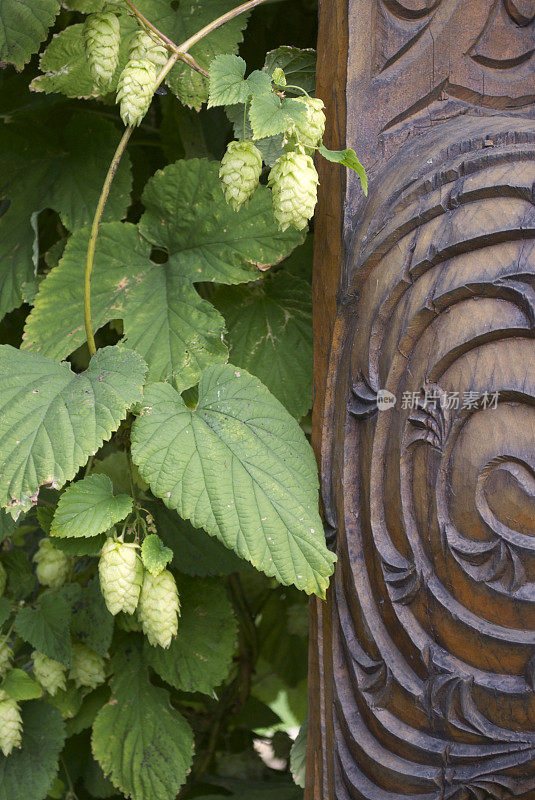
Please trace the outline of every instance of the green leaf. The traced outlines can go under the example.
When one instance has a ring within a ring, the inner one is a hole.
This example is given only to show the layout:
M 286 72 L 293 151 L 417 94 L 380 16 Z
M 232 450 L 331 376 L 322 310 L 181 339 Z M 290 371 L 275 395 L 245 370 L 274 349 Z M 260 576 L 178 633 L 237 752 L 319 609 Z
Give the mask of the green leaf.
M 61 712 L 62 716 L 65 720 L 69 720 L 75 717 L 81 707 L 83 698 L 82 691 L 69 681 L 66 690 L 57 690 L 54 696 L 48 696 L 48 701 Z
M 225 318 L 228 330 L 227 339 L 230 346 L 230 357 L 233 363 L 257 376 L 296 418 L 300 418 L 310 409 L 312 402 L 312 314 L 311 287 L 304 281 L 282 270 L 273 277 L 269 276 L 249 287 L 220 287 L 214 298 L 214 302 Z
M 55 547 L 69 555 L 74 556 L 98 556 L 107 537 L 105 533 L 89 538 L 84 537 L 65 539 L 56 539 L 54 543 Z
M 306 115 L 306 105 L 290 98 L 282 99 L 273 93 L 256 95 L 252 98 L 249 110 L 249 116 L 255 140 L 283 133 L 295 122 L 301 122 Z
M 213 578 L 197 579 L 179 576 L 177 583 L 181 604 L 181 614 L 178 624 L 178 633 L 168 649 L 146 645 L 145 652 L 149 663 L 164 680 L 175 688 L 187 692 L 201 692 L 210 694 L 227 676 L 236 646 L 237 626 L 231 605 L 222 582 Z
M 11 604 L 7 597 L 0 597 L 0 627 L 2 627 L 7 620 L 11 614 Z
M 105 777 L 99 764 L 91 758 L 86 767 L 84 774 L 84 786 L 92 797 L 99 798 L 110 798 L 116 794 L 113 784 Z
M 104 657 L 106 656 L 112 640 L 114 624 L 113 617 L 108 610 L 101 592 L 98 577 L 95 577 L 92 581 L 73 597 L 71 604 L 72 615 L 71 620 L 71 632 L 73 637 Z
M 169 0 L 141 0 L 136 5 L 143 14 L 160 30 L 179 45 L 206 25 L 235 6 L 235 0 L 182 0 L 178 3 L 169 4 Z M 213 58 L 222 53 L 236 53 L 248 18 L 248 14 L 241 14 L 203 38 L 196 44 L 189 51 L 201 67 L 208 70 Z M 187 65 L 179 63 L 171 71 L 166 82 L 183 104 L 198 109 L 208 100 L 208 79 L 193 70 Z
M 209 71 L 209 96 L 208 107 L 245 103 L 248 99 L 250 91 L 248 84 L 245 78 L 246 62 L 241 58 L 235 55 L 222 54 L 215 57 L 211 63 Z
M 20 71 L 39 48 L 60 9 L 59 0 L 3 0 L 0 4 L 0 60 L 14 65 Z
M 301 788 L 305 788 L 306 756 L 308 721 L 305 721 L 301 726 L 298 735 L 295 740 L 291 750 L 290 759 L 290 769 L 295 783 Z
M 43 209 L 50 208 L 58 212 L 64 226 L 72 231 L 91 222 L 107 170 L 120 135 L 112 124 L 94 115 L 78 112 L 65 124 L 55 124 L 34 114 L 31 126 L 25 118 L 0 125 L 0 197 L 6 197 L 7 209 L 0 219 L 0 318 L 23 302 L 23 283 L 34 281 L 38 255 L 37 216 Z M 104 213 L 105 220 L 119 219 L 123 216 L 130 201 L 131 177 L 128 157 L 119 166 Z
M 16 523 L 10 515 L 4 510 L 0 510 L 0 544 L 9 536 L 12 534 L 16 527 Z
M 158 532 L 165 544 L 171 548 L 174 554 L 172 565 L 182 573 L 195 576 L 207 576 L 224 575 L 252 569 L 248 563 L 239 558 L 218 540 L 213 538 L 201 529 L 196 529 L 192 527 L 189 521 L 183 519 L 173 510 L 169 509 L 160 502 L 150 504 L 150 510 L 153 515 Z
M 76 714 L 72 719 L 68 719 L 66 723 L 67 734 L 69 737 L 79 733 L 91 727 L 99 710 L 108 702 L 110 695 L 110 691 L 108 685 L 101 685 L 91 692 L 84 696 L 81 704 Z
M 109 437 L 134 403 L 139 402 L 146 366 L 135 352 L 117 347 L 105 347 L 93 357 L 86 372 L 74 375 L 67 363 L 57 363 L 37 354 L 20 351 L 5 345 L 0 347 L 0 440 L 3 460 L 0 481 L 0 504 L 8 507 L 13 517 L 35 504 L 39 487 L 46 483 L 58 488 L 74 477 L 79 468 Z
M 22 747 L 13 751 L 9 757 L 0 756 L 0 800 L 44 800 L 55 778 L 58 767 L 58 760 L 65 738 L 65 727 L 59 711 L 46 702 L 37 700 L 22 704 L 21 710 L 23 725 Z
M 45 655 L 68 666 L 71 664 L 71 644 L 69 630 L 70 609 L 68 603 L 60 594 L 47 592 L 41 595 L 36 605 L 23 608 L 19 610 L 15 619 L 15 629 L 19 636 Z
M 267 53 L 265 60 L 264 70 L 271 76 L 277 67 L 283 70 L 288 84 L 299 86 L 309 93 L 313 93 L 315 88 L 316 56 L 316 51 L 313 49 L 301 49 L 291 46 L 282 46 Z
M 302 234 L 288 230 L 281 234 L 274 220 L 270 192 L 266 187 L 259 186 L 248 206 L 236 212 L 225 202 L 218 176 L 219 164 L 202 159 L 180 160 L 157 172 L 146 184 L 142 199 L 146 210 L 140 222 L 140 232 L 151 244 L 165 248 L 169 253 L 168 269 L 175 264 L 182 275 L 187 276 L 193 281 L 216 281 L 220 283 L 231 284 L 253 280 L 259 276 L 259 272 L 278 262 L 287 255 L 302 241 Z
M 132 510 L 133 506 L 133 500 L 130 496 L 123 494 L 114 497 L 112 481 L 108 476 L 95 474 L 86 477 L 70 485 L 61 496 L 53 520 L 50 532 L 50 536 L 61 537 L 91 537 L 108 530 L 121 520 L 125 519 Z
M 7 572 L 7 592 L 16 601 L 23 599 L 32 592 L 35 586 L 35 576 L 27 554 L 21 549 L 14 549 L 7 552 L 2 555 L 2 563 Z
M 244 121 L 244 109 L 243 105 L 235 105 L 224 108 L 227 116 L 233 125 L 234 138 L 238 140 L 248 139 L 252 139 L 253 135 L 252 129 L 247 115 Z M 264 163 L 271 167 L 275 162 L 283 153 L 283 134 L 277 134 L 276 136 L 266 137 L 255 140 L 255 145 L 261 152 Z
M 204 366 L 227 360 L 227 350 L 222 340 L 224 321 L 220 314 L 196 292 L 190 276 L 184 274 L 179 254 L 167 264 L 156 264 L 150 260 L 151 245 L 140 237 L 136 227 L 130 224 L 110 223 L 102 226 L 97 244 L 92 282 L 92 320 L 95 331 L 113 319 L 123 319 L 127 344 L 145 359 L 149 367 L 148 380 L 153 381 L 174 379 L 182 390 L 197 383 Z M 84 268 L 89 230 L 82 230 L 72 236 L 58 267 L 51 271 L 41 286 L 25 328 L 23 347 L 53 358 L 62 359 L 86 341 L 83 321 L 83 282 L 79 280 Z M 199 221 L 196 214 L 191 224 L 198 226 Z
M 363 192 L 367 196 L 368 181 L 365 169 L 358 159 L 353 149 L 348 149 L 337 151 L 330 150 L 322 144 L 318 148 L 319 153 L 330 162 L 338 163 L 355 171 L 359 177 Z
M 174 800 L 180 787 L 184 782 L 190 767 L 193 753 L 193 734 L 185 719 L 170 705 L 168 692 L 151 684 L 139 650 L 135 643 L 127 647 L 114 658 L 114 677 L 112 681 L 112 697 L 110 702 L 100 710 L 93 725 L 92 744 L 93 755 L 100 764 L 104 773 L 121 792 L 134 800 Z
M 326 547 L 318 511 L 318 480 L 313 452 L 298 424 L 260 382 L 248 373 L 228 365 L 205 369 L 199 387 L 199 402 L 195 411 L 190 410 L 176 391 L 168 384 L 153 384 L 145 393 L 143 410 L 132 428 L 132 454 L 143 478 L 148 481 L 154 494 L 197 527 L 202 527 L 259 569 L 283 583 L 295 585 L 309 593 L 324 595 L 335 557 Z
M 8 672 L 1 685 L 2 690 L 5 691 L 8 696 L 17 701 L 28 700 L 39 698 L 43 695 L 43 688 L 25 672 L 20 669 L 14 669 Z
M 150 534 L 144 538 L 141 550 L 142 561 L 146 569 L 153 575 L 157 575 L 164 570 L 166 566 L 173 558 L 173 551 L 169 548 L 165 546 L 160 538 L 157 534 Z
M 70 98 L 87 98 L 100 95 L 101 91 L 95 85 L 88 66 L 83 37 L 83 24 L 74 24 L 55 34 L 40 59 L 39 66 L 43 74 L 34 78 L 29 87 L 33 92 L 60 93 Z M 121 41 L 118 66 L 106 92 L 110 93 L 116 91 L 118 79 L 127 61 L 131 38 L 137 26 L 134 20 L 128 15 L 120 15 Z

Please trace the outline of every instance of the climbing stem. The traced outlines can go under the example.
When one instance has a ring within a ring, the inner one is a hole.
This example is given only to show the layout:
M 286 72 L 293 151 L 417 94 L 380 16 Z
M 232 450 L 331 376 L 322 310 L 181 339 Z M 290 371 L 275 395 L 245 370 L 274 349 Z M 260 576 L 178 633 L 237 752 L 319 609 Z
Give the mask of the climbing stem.
M 111 185 L 123 153 L 133 131 L 133 127 L 127 127 L 122 136 L 109 167 L 101 192 L 91 228 L 86 258 L 84 281 L 84 319 L 86 336 L 89 352 L 92 357 L 96 353 L 96 348 L 92 326 L 91 313 L 91 282 L 96 244 L 100 225 L 105 205 L 110 191 Z
M 84 280 L 84 322 L 89 353 L 92 357 L 96 352 L 91 316 L 91 282 L 96 244 L 104 209 L 116 171 L 134 128 L 130 126 L 126 128 L 114 154 L 103 185 L 93 220 L 86 257 Z M 158 88 L 177 61 L 181 60 L 197 71 L 207 76 L 206 71 L 201 68 L 187 52 L 196 43 L 222 25 L 241 14 L 247 12 L 266 0 L 250 0 L 232 9 L 211 22 L 191 37 L 178 46 L 165 36 L 142 15 L 130 0 L 126 0 L 127 4 L 140 21 L 162 39 L 173 53 L 158 75 L 154 90 Z

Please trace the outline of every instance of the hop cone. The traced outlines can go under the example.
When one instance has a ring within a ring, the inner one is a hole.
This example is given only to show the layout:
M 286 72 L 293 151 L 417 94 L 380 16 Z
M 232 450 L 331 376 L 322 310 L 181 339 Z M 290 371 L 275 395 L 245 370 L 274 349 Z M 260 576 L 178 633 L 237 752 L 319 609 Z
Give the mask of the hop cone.
M 164 67 L 168 59 L 167 49 L 162 44 L 158 44 L 145 30 L 139 29 L 135 35 L 130 46 L 129 55 L 130 60 L 146 59 L 152 62 L 158 68 Z
M 259 151 L 252 142 L 242 142 L 234 141 L 229 143 L 225 154 L 222 159 L 219 174 L 226 202 L 233 205 L 236 212 L 246 202 L 250 200 L 258 184 L 262 166 L 262 157 Z
M 128 614 L 133 614 L 137 606 L 143 579 L 143 566 L 135 544 L 126 543 L 108 538 L 103 547 L 99 563 L 99 573 L 101 589 L 107 606 L 110 612 L 115 615 L 122 611 Z
M 105 663 L 104 658 L 83 644 L 75 643 L 72 648 L 72 665 L 69 673 L 69 677 L 74 680 L 77 687 L 85 686 L 93 689 L 97 686 L 105 681 Z
M 43 586 L 47 586 L 53 589 L 58 589 L 64 584 L 69 574 L 70 568 L 70 564 L 69 557 L 64 553 L 56 548 L 49 539 L 42 539 L 39 545 L 39 549 L 32 559 L 37 563 L 36 573 L 38 580 Z
M 3 595 L 6 587 L 7 579 L 7 575 L 5 569 L 1 563 L 0 564 L 0 597 Z
M 12 653 L 11 647 L 5 640 L 0 642 L 0 676 L 2 676 L 9 670 Z
M 2 690 L 0 690 L 0 747 L 5 757 L 9 756 L 13 749 L 21 746 L 22 721 L 18 704 L 12 699 Z
M 54 696 L 58 689 L 65 690 L 66 686 L 66 669 L 64 665 L 50 658 L 38 651 L 32 652 L 33 666 L 33 671 L 37 680 L 41 685 L 50 695 Z
M 101 89 L 106 89 L 110 83 L 117 67 L 119 57 L 120 35 L 120 27 L 118 17 L 112 12 L 103 11 L 98 13 L 89 14 L 84 25 L 83 34 L 86 52 L 90 73 L 97 86 Z
M 164 648 L 169 648 L 172 637 L 176 635 L 178 627 L 178 616 L 180 605 L 176 584 L 173 576 L 167 569 L 155 576 L 145 572 L 139 605 L 138 613 L 142 628 L 152 646 L 159 645 Z
M 286 136 L 286 144 L 292 149 L 301 145 L 307 155 L 313 155 L 314 149 L 320 142 L 324 134 L 326 118 L 323 111 L 324 105 L 322 100 L 318 98 L 304 97 L 300 97 L 295 100 L 306 105 L 307 112 L 304 120 L 293 125 Z
M 151 61 L 146 58 L 132 60 L 128 62 L 120 76 L 118 85 L 117 100 L 120 104 L 120 111 L 123 122 L 127 126 L 136 126 L 140 124 L 150 105 L 155 89 L 157 74 L 156 68 Z
M 301 153 L 291 152 L 285 154 L 278 159 L 271 170 L 268 183 L 272 190 L 272 196 L 274 215 L 279 227 L 283 231 L 292 226 L 298 230 L 305 228 L 308 221 L 313 215 L 317 199 L 318 176 L 311 157 Z

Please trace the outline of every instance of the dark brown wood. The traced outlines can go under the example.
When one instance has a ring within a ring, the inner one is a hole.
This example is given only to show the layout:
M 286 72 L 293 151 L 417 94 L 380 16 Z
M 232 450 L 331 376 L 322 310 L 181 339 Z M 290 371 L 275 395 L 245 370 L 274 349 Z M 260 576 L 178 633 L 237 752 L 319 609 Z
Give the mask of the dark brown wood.
M 326 0 L 320 7 L 319 91 L 335 121 L 333 143 L 354 147 L 370 172 L 370 193 L 366 202 L 354 177 L 343 183 L 335 167 L 323 167 L 321 200 L 317 220 L 314 294 L 316 336 L 314 442 L 320 458 L 326 529 L 340 556 L 327 603 L 313 603 L 306 800 L 447 800 L 535 798 L 535 248 L 534 2 L 523 0 Z

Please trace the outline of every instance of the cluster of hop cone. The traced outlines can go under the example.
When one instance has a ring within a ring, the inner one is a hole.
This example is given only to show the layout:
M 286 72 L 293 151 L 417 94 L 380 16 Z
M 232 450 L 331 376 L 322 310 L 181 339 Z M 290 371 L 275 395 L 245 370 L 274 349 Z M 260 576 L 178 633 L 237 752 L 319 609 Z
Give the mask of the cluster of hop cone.
M 271 169 L 268 181 L 272 194 L 274 218 L 282 232 L 289 227 L 303 230 L 313 214 L 317 200 L 318 175 L 312 158 L 315 149 L 321 141 L 325 126 L 325 116 L 321 99 L 307 96 L 296 98 L 307 107 L 302 122 L 293 124 L 284 135 L 284 152 Z M 168 60 L 167 48 L 153 34 L 140 27 L 132 39 L 129 51 L 129 58 L 119 77 L 117 95 L 122 119 L 126 126 L 138 126 L 147 112 L 156 88 L 158 73 Z M 110 85 L 118 65 L 121 36 L 119 21 L 116 10 L 105 10 L 101 12 L 89 14 L 84 25 L 84 41 L 90 73 L 98 89 L 105 92 Z M 251 199 L 258 185 L 262 169 L 262 154 L 253 141 L 231 141 L 221 162 L 220 177 L 226 201 L 238 210 Z
M 180 604 L 175 579 L 168 569 L 158 569 L 151 572 L 145 569 L 139 553 L 139 545 L 112 536 L 106 539 L 100 555 L 99 566 L 100 587 L 108 610 L 115 616 L 120 614 L 120 625 L 123 630 L 137 630 L 141 627 L 151 645 L 168 648 L 177 633 Z M 73 642 L 70 668 L 36 650 L 32 654 L 34 676 L 44 690 L 53 697 L 60 690 L 65 690 L 67 678 L 73 681 L 77 688 L 93 689 L 106 681 L 106 659 L 83 643 Z M 41 540 L 33 559 L 36 564 L 36 577 L 41 585 L 53 590 L 61 588 L 72 573 L 72 559 L 54 545 L 49 537 Z M 19 704 L 0 688 L 0 748 L 6 757 L 22 743 L 22 719 Z M 0 639 L 0 677 L 11 669 L 12 651 L 7 637 Z M 6 572 L 0 563 L 0 596 L 5 592 Z M 147 529 L 154 530 L 153 519 L 147 514 Z

